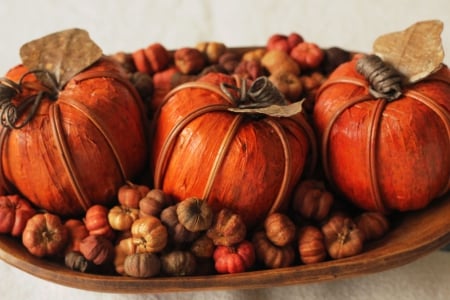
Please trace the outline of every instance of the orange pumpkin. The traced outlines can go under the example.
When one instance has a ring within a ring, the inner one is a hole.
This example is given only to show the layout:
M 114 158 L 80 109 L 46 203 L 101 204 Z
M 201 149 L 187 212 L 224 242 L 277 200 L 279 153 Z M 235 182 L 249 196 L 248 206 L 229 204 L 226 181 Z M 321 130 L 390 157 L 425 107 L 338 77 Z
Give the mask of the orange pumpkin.
M 119 65 L 108 58 L 104 57 L 74 77 L 60 90 L 56 100 L 44 95 L 30 121 L 25 124 L 30 106 L 20 118 L 18 128 L 12 129 L 4 124 L 0 128 L 0 188 L 2 195 L 17 190 L 36 205 L 49 211 L 61 215 L 79 215 L 95 203 L 106 204 L 113 200 L 119 187 L 139 173 L 145 164 L 148 151 L 142 105 L 141 100 L 135 89 L 129 82 Z M 6 76 L 10 81 L 18 83 L 23 75 L 22 88 L 12 99 L 12 103 L 18 105 L 30 99 L 35 99 L 37 94 L 45 89 L 32 73 L 25 75 L 28 71 L 24 66 L 20 65 L 8 71 Z M 2 117 L 8 112 L 2 111 Z
M 317 94 L 313 117 L 321 144 L 321 154 L 325 173 L 332 185 L 351 201 L 363 209 L 374 211 L 387 212 L 394 210 L 403 211 L 421 209 L 430 203 L 435 198 L 449 191 L 450 175 L 450 70 L 444 65 L 438 71 L 424 79 L 408 86 L 404 86 L 400 98 L 390 101 L 383 98 L 375 98 L 369 94 L 369 82 L 356 70 L 357 58 L 351 61 L 340 66 L 321 87 Z
M 307 158 L 312 166 L 315 160 L 314 152 L 315 142 L 313 132 L 302 113 L 289 117 L 252 116 L 228 111 L 229 107 L 235 107 L 233 100 L 219 87 L 221 83 L 237 86 L 238 84 L 233 77 L 216 73 L 210 73 L 200 80 L 182 85 L 171 91 L 159 107 L 154 122 L 153 157 L 154 185 L 178 201 L 191 197 L 206 199 L 215 212 L 224 207 L 231 209 L 242 216 L 249 226 L 255 225 L 263 220 L 266 215 L 272 212 L 285 209 L 290 193 L 304 171 Z

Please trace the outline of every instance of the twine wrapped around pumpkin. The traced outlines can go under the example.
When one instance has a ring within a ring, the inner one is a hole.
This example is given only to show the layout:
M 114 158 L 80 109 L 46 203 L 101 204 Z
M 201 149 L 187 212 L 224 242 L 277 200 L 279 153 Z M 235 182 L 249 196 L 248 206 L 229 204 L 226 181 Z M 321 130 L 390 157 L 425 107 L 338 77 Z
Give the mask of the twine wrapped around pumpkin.
M 142 171 L 147 155 L 146 122 L 143 105 L 137 92 L 116 63 L 104 57 L 91 67 L 75 76 L 64 87 L 44 85 L 35 75 L 45 71 L 29 71 L 22 65 L 10 70 L 5 79 L 1 79 L 0 96 L 0 106 L 3 126 L 0 126 L 0 193 L 21 193 L 37 206 L 61 215 L 79 215 L 95 203 L 106 204 L 114 199 L 117 189 L 127 180 L 136 176 Z
M 167 95 L 156 115 L 153 128 L 154 136 L 152 143 L 154 147 L 153 157 L 154 183 L 155 187 L 163 190 L 176 200 L 181 201 L 189 197 L 196 197 L 207 200 L 214 210 L 226 207 L 240 213 L 249 226 L 255 225 L 269 213 L 287 208 L 288 196 L 304 171 L 307 158 L 313 168 L 315 161 L 315 139 L 313 131 L 301 113 L 290 117 L 278 118 L 256 114 L 230 112 L 229 109 L 236 106 L 239 99 L 247 101 L 248 95 L 239 83 L 229 78 L 224 78 L 222 86 L 203 81 L 191 82 L 178 86 Z M 263 106 L 269 103 L 265 97 Z
M 364 209 L 386 212 L 393 210 L 405 211 L 423 208 L 433 199 L 447 193 L 450 187 L 450 70 L 444 66 L 437 72 L 411 85 L 403 87 L 402 91 L 397 91 L 398 87 L 387 89 L 389 96 L 372 93 L 370 78 L 377 75 L 368 75 L 366 79 L 356 69 L 357 59 L 350 62 L 340 66 L 321 87 L 317 94 L 314 112 L 314 122 L 318 130 L 321 143 L 321 154 L 324 171 L 329 182 L 348 199 Z M 402 93 L 394 102 L 389 95 Z M 398 83 L 397 75 L 391 83 Z M 379 83 L 388 82 L 380 79 Z

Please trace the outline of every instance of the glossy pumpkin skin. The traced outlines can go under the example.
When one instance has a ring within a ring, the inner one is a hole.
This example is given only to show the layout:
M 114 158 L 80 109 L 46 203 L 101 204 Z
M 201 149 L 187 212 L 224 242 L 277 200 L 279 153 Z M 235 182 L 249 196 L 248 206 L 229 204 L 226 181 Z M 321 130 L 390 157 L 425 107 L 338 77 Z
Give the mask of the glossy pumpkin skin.
M 361 208 L 372 211 L 388 212 L 393 210 L 404 211 L 422 209 L 435 198 L 449 191 L 450 173 L 450 70 L 445 66 L 420 82 L 404 87 L 403 94 L 399 99 L 389 102 L 383 99 L 375 99 L 368 93 L 368 82 L 355 70 L 356 59 L 336 69 L 322 86 L 317 95 L 314 111 L 314 122 L 318 133 L 324 170 L 331 184 L 346 197 Z
M 118 64 L 105 57 L 74 77 L 60 90 L 56 102 L 44 96 L 35 115 L 30 122 L 20 129 L 9 129 L 0 125 L 0 142 L 1 156 L 0 189 L 2 194 L 17 190 L 37 206 L 60 215 L 80 215 L 94 204 L 106 204 L 113 200 L 119 187 L 126 181 L 138 175 L 142 170 L 147 158 L 147 146 L 144 117 L 141 100 L 133 86 L 126 80 L 126 76 Z M 14 103 L 19 103 L 29 96 L 37 93 L 35 88 L 41 86 L 33 74 L 25 76 L 25 89 L 13 99 Z M 17 83 L 27 69 L 21 65 L 10 70 L 6 76 Z
M 250 227 L 262 221 L 269 212 L 286 209 L 289 195 L 305 169 L 305 160 L 315 161 L 311 154 L 315 142 L 312 130 L 301 113 L 289 118 L 278 118 L 266 117 L 258 118 L 226 111 L 234 106 L 219 88 L 221 82 L 237 85 L 232 77 L 216 74 L 210 74 L 200 81 L 181 86 L 170 93 L 163 102 L 158 111 L 155 120 L 153 144 L 153 164 L 155 187 L 161 189 L 178 202 L 190 197 L 196 197 L 207 200 L 212 209 L 216 212 L 222 208 L 228 208 L 242 215 Z

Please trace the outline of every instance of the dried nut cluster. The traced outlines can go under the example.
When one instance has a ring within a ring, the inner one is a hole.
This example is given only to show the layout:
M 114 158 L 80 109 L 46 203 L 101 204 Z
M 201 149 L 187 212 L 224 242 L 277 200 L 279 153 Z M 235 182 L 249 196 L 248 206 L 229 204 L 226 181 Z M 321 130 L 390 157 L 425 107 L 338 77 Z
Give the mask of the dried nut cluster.
M 368 241 L 381 238 L 386 234 L 389 228 L 389 222 L 386 216 L 380 213 L 372 212 L 360 212 L 353 216 L 349 214 L 333 207 L 336 202 L 333 195 L 326 189 L 323 182 L 315 180 L 304 180 L 296 187 L 291 204 L 293 210 L 300 220 L 298 239 L 298 250 L 301 262 L 305 264 L 315 263 L 323 261 L 328 257 L 332 259 L 337 259 L 356 255 L 362 252 L 364 248 L 364 244 Z
M 315 92 L 328 75 L 338 66 L 344 62 L 351 60 L 352 56 L 350 52 L 337 47 L 323 49 L 313 42 L 307 41 L 298 33 L 292 33 L 288 35 L 276 34 L 270 36 L 264 47 L 238 51 L 230 49 L 223 43 L 210 41 L 198 43 L 195 47 L 183 47 L 170 52 L 158 43 L 151 44 L 147 48 L 137 50 L 130 54 L 120 52 L 112 55 L 130 74 L 130 80 L 134 83 L 147 106 L 148 114 L 152 115 L 168 92 L 176 86 L 189 81 L 193 81 L 208 72 L 217 72 L 235 75 L 252 80 L 264 75 L 279 89 L 286 99 L 293 102 L 306 99 L 304 106 L 306 110 L 311 111 L 313 103 Z

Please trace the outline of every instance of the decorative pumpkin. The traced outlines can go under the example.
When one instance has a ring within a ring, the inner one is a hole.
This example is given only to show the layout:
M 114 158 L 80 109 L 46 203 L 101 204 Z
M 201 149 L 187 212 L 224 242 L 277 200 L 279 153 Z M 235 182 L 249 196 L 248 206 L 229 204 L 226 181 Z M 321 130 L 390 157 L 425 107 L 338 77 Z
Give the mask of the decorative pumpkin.
M 140 218 L 133 222 L 131 229 L 133 243 L 136 245 L 136 252 L 138 253 L 149 252 L 153 253 L 158 252 L 164 249 L 167 243 L 168 237 L 167 229 L 161 222 L 158 218 L 151 216 L 145 216 L 147 217 Z
M 347 198 L 364 210 L 387 212 L 393 210 L 403 211 L 420 209 L 429 204 L 431 200 L 447 192 L 450 184 L 450 70 L 444 65 L 438 71 L 419 81 L 403 88 L 400 98 L 391 101 L 383 97 L 377 98 L 368 93 L 371 88 L 368 80 L 356 70 L 358 56 L 350 62 L 343 64 L 334 71 L 318 91 L 314 112 L 314 120 L 320 139 L 324 171 L 331 184 Z
M 217 246 L 213 254 L 214 264 L 215 268 L 218 273 L 240 273 L 249 270 L 255 263 L 255 249 L 253 245 L 250 241 L 244 240 L 239 243 L 232 246 L 222 246 L 224 245 Z
M 9 234 L 16 237 L 21 235 L 25 227 L 27 222 L 30 218 L 36 214 L 36 211 L 27 200 L 22 198 L 18 195 L 8 195 L 6 196 L 0 196 L 0 233 L 4 233 Z
M 124 182 L 137 176 L 142 169 L 147 157 L 147 147 L 144 115 L 142 102 L 134 86 L 127 80 L 124 72 L 117 63 L 110 58 L 102 57 L 96 62 L 73 77 L 65 85 L 50 87 L 39 80 L 42 71 L 29 71 L 23 64 L 11 69 L 0 83 L 8 91 L 11 101 L 8 105 L 2 102 L 2 126 L 0 126 L 0 194 L 7 194 L 17 191 L 37 206 L 59 215 L 80 215 L 95 203 L 106 204 L 114 200 L 117 190 Z M 17 108 L 18 116 L 12 113 Z
M 147 278 L 157 276 L 160 272 L 161 264 L 160 260 L 157 255 L 151 253 L 145 252 L 147 253 L 137 253 L 129 255 L 125 258 L 124 263 L 124 273 L 129 276 L 140 278 Z
M 215 212 L 225 207 L 239 213 L 250 227 L 260 222 L 271 212 L 286 209 L 290 193 L 305 169 L 305 163 L 310 153 L 309 162 L 314 165 L 314 134 L 302 113 L 297 113 L 290 117 L 276 117 L 256 113 L 245 114 L 228 110 L 237 107 L 234 90 L 239 84 L 235 78 L 220 73 L 209 73 L 197 81 L 181 85 L 171 91 L 162 103 L 155 117 L 154 123 L 153 156 L 154 185 L 178 201 L 193 197 L 201 198 L 207 201 Z M 231 87 L 229 91 L 224 91 L 223 86 Z
M 59 216 L 51 213 L 38 213 L 31 217 L 27 222 L 22 234 L 22 242 L 26 249 L 33 255 L 39 257 L 50 257 L 62 254 L 65 247 L 68 241 L 68 233 L 67 229 L 62 222 Z

